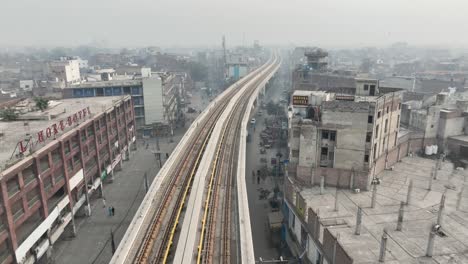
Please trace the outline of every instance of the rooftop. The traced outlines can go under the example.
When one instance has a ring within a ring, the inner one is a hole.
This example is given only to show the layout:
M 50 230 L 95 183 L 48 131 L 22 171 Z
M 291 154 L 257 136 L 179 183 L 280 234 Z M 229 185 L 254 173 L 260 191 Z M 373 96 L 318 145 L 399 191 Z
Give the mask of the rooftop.
M 67 99 L 49 102 L 49 107 L 43 112 L 36 110 L 34 102 L 29 99 L 20 102 L 12 107 L 22 112 L 15 121 L 0 121 L 0 172 L 30 154 L 29 150 L 20 155 L 19 146 L 19 142 L 23 141 L 26 142 L 30 139 L 35 143 L 39 132 L 43 130 L 45 141 L 34 147 L 34 152 L 47 144 L 53 141 L 53 132 L 51 137 L 47 140 L 46 133 L 46 129 L 62 121 L 67 122 L 68 117 L 73 115 L 89 107 L 90 115 L 88 113 L 81 119 L 78 118 L 77 123 L 81 123 L 100 113 L 105 111 L 113 106 L 116 102 L 130 96 L 116 96 L 114 97 L 99 97 L 85 98 Z M 57 138 L 72 130 L 76 125 L 69 126 L 65 125 L 64 131 L 58 129 Z
M 134 80 L 126 79 L 124 80 L 116 80 L 106 81 L 86 82 L 66 87 L 69 88 L 95 88 L 103 87 L 124 86 L 137 86 L 142 84 L 142 80 Z
M 322 225 L 327 226 L 331 233 L 339 242 L 348 255 L 357 263 L 378 263 L 379 257 L 380 243 L 384 229 L 387 230 L 388 237 L 385 263 L 468 263 L 468 193 L 464 188 L 468 174 L 467 171 L 455 169 L 453 164 L 448 161 L 442 162 L 441 170 L 437 170 L 437 178 L 433 180 L 431 190 L 429 188 L 431 171 L 436 165 L 436 160 L 417 157 L 407 157 L 395 165 L 394 170 L 387 170 L 379 175 L 381 182 L 377 187 L 376 203 L 375 207 L 371 209 L 371 202 L 372 192 L 355 193 L 348 190 L 338 190 L 338 210 L 335 212 L 335 188 L 327 187 L 321 196 L 319 187 L 303 189 L 299 192 L 307 203 L 307 207 L 319 214 Z M 432 258 L 426 256 L 429 235 L 432 225 L 437 221 L 440 201 L 443 194 L 446 196 L 440 232 L 435 236 L 435 244 Z M 402 231 L 396 230 L 400 202 L 406 202 L 408 186 L 412 179 L 413 185 L 410 204 L 404 206 L 404 211 Z M 362 209 L 362 225 L 360 235 L 355 235 L 356 218 L 359 205 Z

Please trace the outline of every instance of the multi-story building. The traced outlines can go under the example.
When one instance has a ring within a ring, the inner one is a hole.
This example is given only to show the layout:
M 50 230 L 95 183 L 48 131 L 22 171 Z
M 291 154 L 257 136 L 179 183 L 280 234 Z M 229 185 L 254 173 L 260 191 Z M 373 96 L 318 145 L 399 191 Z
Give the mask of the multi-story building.
M 395 155 L 393 151 L 397 144 L 401 107 L 401 93 L 397 91 L 385 93 L 379 90 L 378 80 L 356 79 L 355 94 L 351 95 L 336 94 L 323 91 L 294 91 L 292 98 L 292 105 L 290 113 L 290 125 L 289 142 L 290 156 L 289 175 L 306 184 L 310 185 L 319 184 L 323 176 L 326 183 L 330 185 L 348 186 L 352 188 L 367 189 L 374 176 L 389 166 L 387 159 L 388 155 Z
M 81 82 L 80 71 L 80 65 L 78 60 L 70 57 L 63 57 L 57 61 L 53 61 L 49 62 L 49 69 L 50 73 L 57 81 L 65 84 L 66 85 L 77 83 Z
M 93 82 L 88 82 L 68 87 L 63 89 L 63 94 L 64 98 L 96 97 L 105 96 L 131 95 L 135 109 L 136 127 L 142 130 L 146 135 L 150 135 L 154 125 L 165 125 L 170 130 L 175 127 L 176 123 L 181 113 L 181 101 L 183 101 L 184 92 L 185 74 L 163 73 L 153 73 L 149 75 L 146 73 L 149 77 L 133 80 L 129 79 L 125 80 L 117 80 Z
M 1 164 L 0 183 L 1 187 L 0 232 L 0 263 L 32 263 L 40 259 L 54 242 L 65 232 L 72 235 L 75 231 L 74 220 L 75 214 L 91 214 L 89 203 L 91 194 L 96 191 L 102 193 L 103 181 L 117 169 L 122 166 L 122 161 L 129 158 L 131 148 L 135 141 L 135 128 L 134 111 L 130 95 L 118 97 L 104 97 L 51 101 L 46 111 L 36 110 L 33 102 L 26 100 L 20 102 L 12 108 L 19 113 L 16 121 L 0 122 L 0 160 Z

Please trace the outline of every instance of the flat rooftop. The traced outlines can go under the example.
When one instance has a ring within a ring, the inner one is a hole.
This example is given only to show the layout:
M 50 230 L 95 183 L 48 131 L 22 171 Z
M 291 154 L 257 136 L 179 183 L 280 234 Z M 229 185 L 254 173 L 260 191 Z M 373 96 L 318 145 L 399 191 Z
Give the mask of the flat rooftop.
M 68 86 L 64 89 L 69 88 L 98 88 L 103 87 L 124 86 L 137 86 L 142 84 L 142 80 L 136 80 L 126 79 L 124 80 L 114 80 L 106 81 L 86 82 L 82 83 Z
M 30 154 L 29 150 L 23 153 L 23 157 L 16 155 L 19 154 L 18 142 L 31 138 L 36 141 L 38 132 L 42 130 L 46 139 L 46 129 L 51 126 L 58 123 L 63 120 L 65 124 L 68 117 L 88 107 L 91 113 L 91 117 L 105 111 L 113 106 L 116 102 L 130 96 L 115 96 L 113 97 L 98 97 L 84 98 L 66 99 L 54 101 L 49 101 L 49 106 L 43 113 L 40 110 L 34 111 L 27 110 L 35 108 L 35 104 L 31 99 L 27 99 L 18 103 L 14 108 L 19 109 L 24 113 L 19 115 L 16 121 L 0 121 L 0 172 L 6 169 L 6 166 L 10 165 Z M 59 133 L 55 136 L 58 138 L 74 128 L 77 125 L 69 126 L 66 125 L 64 131 L 59 130 Z M 51 137 L 35 147 L 36 151 L 53 140 L 53 132 Z M 82 123 L 91 118 L 88 114 L 86 117 L 77 122 Z
M 324 194 L 320 195 L 319 187 L 304 189 L 300 192 L 309 207 L 319 214 L 322 224 L 325 223 L 334 237 L 339 237 L 338 241 L 355 263 L 378 263 L 380 247 L 380 241 L 385 227 L 388 233 L 387 247 L 385 263 L 468 263 L 468 190 L 464 189 L 468 175 L 467 171 L 456 169 L 450 161 L 443 162 L 437 174 L 437 179 L 433 179 L 431 191 L 428 189 L 430 180 L 431 170 L 436 166 L 436 160 L 417 157 L 407 157 L 395 165 L 393 170 L 387 170 L 380 174 L 381 183 L 377 185 L 376 206 L 371 208 L 372 191 L 357 193 L 349 190 L 338 190 L 338 211 L 334 211 L 335 201 L 335 188 L 327 187 Z M 437 220 L 441 196 L 445 193 L 446 197 L 441 226 L 442 233 L 436 234 L 433 254 L 432 258 L 426 256 L 426 252 L 430 230 L 432 226 Z M 414 181 L 410 204 L 404 206 L 404 213 L 402 231 L 396 230 L 400 202 L 406 202 L 408 187 L 410 180 Z M 359 205 L 362 209 L 362 226 L 360 235 L 355 235 L 356 217 Z

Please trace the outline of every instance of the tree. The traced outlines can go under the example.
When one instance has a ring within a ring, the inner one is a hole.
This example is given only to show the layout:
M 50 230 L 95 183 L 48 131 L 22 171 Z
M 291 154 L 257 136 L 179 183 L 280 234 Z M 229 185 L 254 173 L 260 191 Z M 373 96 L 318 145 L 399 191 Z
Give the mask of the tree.
M 49 100 L 41 97 L 35 97 L 34 100 L 36 104 L 36 107 L 40 109 L 42 111 L 43 111 L 47 108 L 49 104 Z
M 18 115 L 15 111 L 14 109 L 8 108 L 6 109 L 0 110 L 0 118 L 1 118 L 5 121 L 13 121 L 17 119 Z

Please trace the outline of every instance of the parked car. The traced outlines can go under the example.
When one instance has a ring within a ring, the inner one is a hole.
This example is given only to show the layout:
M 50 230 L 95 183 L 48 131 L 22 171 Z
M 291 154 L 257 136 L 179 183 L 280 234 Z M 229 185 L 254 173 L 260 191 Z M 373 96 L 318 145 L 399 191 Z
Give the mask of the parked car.
M 254 117 L 251 121 L 251 124 L 255 124 L 256 123 L 256 119 Z

